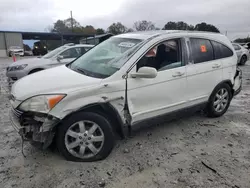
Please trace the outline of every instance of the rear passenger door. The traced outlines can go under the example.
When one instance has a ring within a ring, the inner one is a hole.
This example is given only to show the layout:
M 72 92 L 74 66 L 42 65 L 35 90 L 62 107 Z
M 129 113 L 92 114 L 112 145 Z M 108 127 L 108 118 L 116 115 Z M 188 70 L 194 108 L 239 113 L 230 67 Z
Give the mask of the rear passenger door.
M 188 89 L 187 94 L 189 104 L 192 105 L 198 104 L 207 101 L 211 93 L 217 84 L 221 82 L 223 78 L 223 74 L 222 63 L 220 59 L 215 59 L 214 49 L 210 40 L 202 38 L 196 38 L 190 37 L 187 41 L 189 49 L 190 54 L 189 59 L 189 63 L 187 66 L 187 85 Z

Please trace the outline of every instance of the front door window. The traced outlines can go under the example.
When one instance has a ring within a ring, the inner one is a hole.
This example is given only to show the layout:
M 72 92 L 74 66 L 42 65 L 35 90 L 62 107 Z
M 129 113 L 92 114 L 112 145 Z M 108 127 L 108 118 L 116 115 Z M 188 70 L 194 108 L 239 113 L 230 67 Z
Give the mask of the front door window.
M 161 71 L 182 66 L 183 64 L 181 60 L 180 40 L 179 39 L 175 39 L 173 40 L 169 40 L 161 43 L 157 45 L 148 51 L 138 63 L 137 66 L 137 70 L 142 67 L 144 66 L 151 67 L 155 68 L 157 71 Z

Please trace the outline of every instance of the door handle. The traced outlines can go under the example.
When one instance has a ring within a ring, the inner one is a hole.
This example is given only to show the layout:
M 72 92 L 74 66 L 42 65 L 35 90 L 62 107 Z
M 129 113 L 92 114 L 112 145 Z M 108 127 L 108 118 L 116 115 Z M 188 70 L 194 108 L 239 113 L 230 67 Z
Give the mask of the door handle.
M 184 75 L 184 73 L 182 72 L 177 72 L 171 76 L 176 77 L 180 77 Z
M 214 68 L 218 68 L 222 65 L 216 64 L 215 63 L 212 67 L 212 68 L 216 69 Z

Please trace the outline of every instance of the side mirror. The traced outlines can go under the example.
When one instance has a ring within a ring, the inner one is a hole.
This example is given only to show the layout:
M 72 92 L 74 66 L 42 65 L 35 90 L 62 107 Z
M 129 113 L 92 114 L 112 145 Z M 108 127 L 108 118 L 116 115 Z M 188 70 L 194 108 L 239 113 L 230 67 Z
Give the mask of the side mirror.
M 134 78 L 155 78 L 157 75 L 157 70 L 155 68 L 149 67 L 142 67 L 137 71 L 139 72 L 133 73 L 132 72 L 131 77 Z
M 62 55 L 58 55 L 57 57 L 57 61 L 60 62 L 60 60 L 64 59 L 63 58 L 63 56 Z

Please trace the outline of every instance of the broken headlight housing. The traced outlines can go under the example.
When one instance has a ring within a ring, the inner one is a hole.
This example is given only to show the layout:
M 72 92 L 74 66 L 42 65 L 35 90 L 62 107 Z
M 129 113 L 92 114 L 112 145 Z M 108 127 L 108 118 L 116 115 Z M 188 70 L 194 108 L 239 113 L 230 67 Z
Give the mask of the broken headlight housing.
M 41 95 L 32 97 L 28 99 L 21 103 L 18 109 L 25 112 L 30 111 L 44 113 L 48 114 L 47 113 L 67 95 L 64 94 L 61 94 L 57 95 Z

